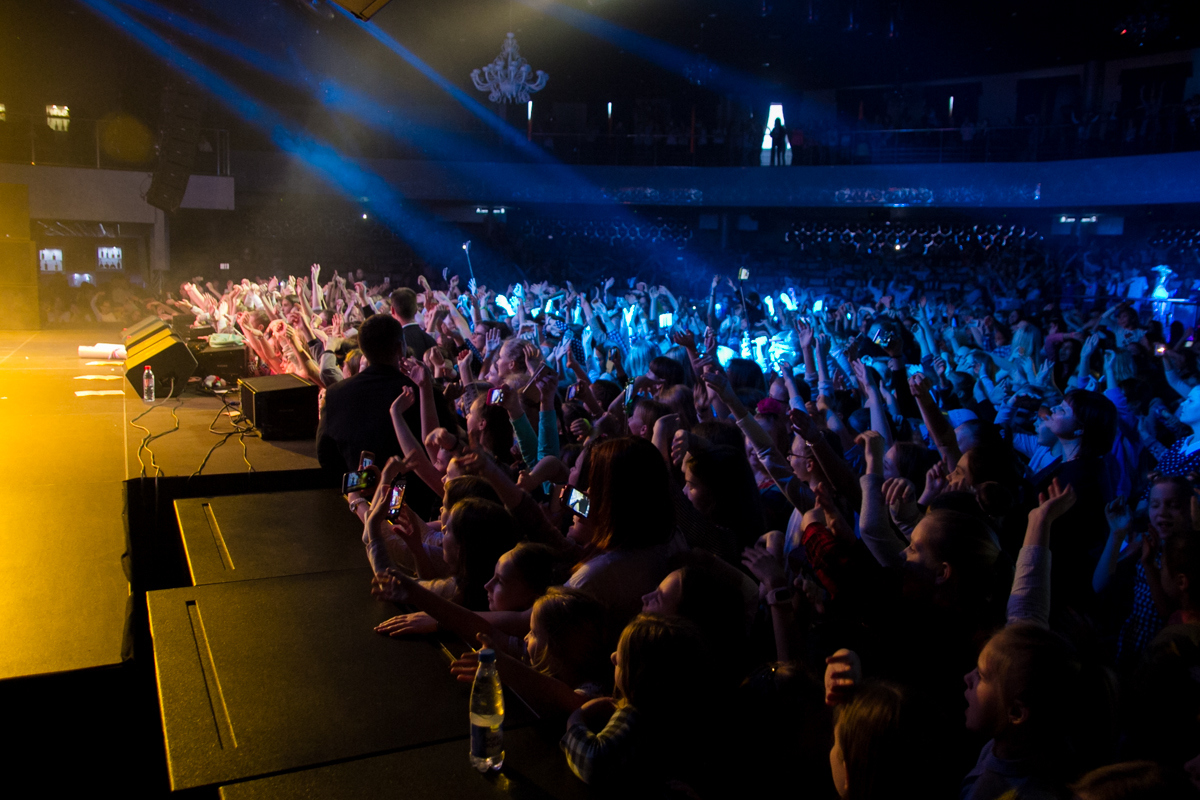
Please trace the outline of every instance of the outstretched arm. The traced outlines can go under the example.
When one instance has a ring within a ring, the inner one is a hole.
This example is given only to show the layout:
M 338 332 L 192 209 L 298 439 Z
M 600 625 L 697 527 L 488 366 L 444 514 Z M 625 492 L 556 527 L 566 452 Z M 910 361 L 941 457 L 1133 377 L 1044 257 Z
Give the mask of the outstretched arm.
M 427 453 L 411 431 L 403 414 L 414 403 L 415 397 L 412 387 L 405 387 L 390 409 L 394 429 L 406 461 L 421 479 L 440 496 L 444 490 L 441 475 L 429 459 Z

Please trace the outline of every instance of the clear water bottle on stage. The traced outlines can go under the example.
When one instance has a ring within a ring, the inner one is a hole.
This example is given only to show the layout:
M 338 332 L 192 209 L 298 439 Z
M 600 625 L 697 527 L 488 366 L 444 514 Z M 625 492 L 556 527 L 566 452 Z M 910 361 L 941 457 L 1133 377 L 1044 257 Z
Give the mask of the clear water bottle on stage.
M 155 379 L 150 365 L 145 365 L 143 375 L 143 399 L 145 403 L 150 404 L 154 403 L 156 398 L 155 393 Z
M 488 648 L 478 651 L 479 664 L 470 695 L 470 763 L 481 773 L 500 769 L 504 761 L 503 736 L 504 700 L 496 664 L 496 655 L 493 649 Z

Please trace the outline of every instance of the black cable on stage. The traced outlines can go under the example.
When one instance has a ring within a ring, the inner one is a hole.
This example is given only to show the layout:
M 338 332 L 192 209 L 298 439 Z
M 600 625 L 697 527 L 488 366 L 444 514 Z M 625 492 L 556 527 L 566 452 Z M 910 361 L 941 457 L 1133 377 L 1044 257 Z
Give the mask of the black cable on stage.
M 175 422 L 174 428 L 156 435 L 147 427 L 137 424 L 139 420 L 167 402 L 170 398 L 174 391 L 175 378 L 171 377 L 171 388 L 168 396 L 153 404 L 149 408 L 130 420 L 130 425 L 145 432 L 136 453 L 140 467 L 140 477 L 146 478 L 146 465 L 142 458 L 141 453 L 143 449 L 150 453 L 151 465 L 156 469 L 156 477 L 162 474 L 161 468 L 156 464 L 153 452 L 148 446 L 149 442 L 161 437 L 179 430 L 179 420 L 176 412 L 183 402 L 182 394 L 177 400 L 177 404 L 171 409 Z
M 211 421 L 209 427 L 210 432 L 221 437 L 208 451 L 196 471 L 189 476 L 189 480 L 201 474 L 208 461 L 215 450 L 223 445 L 233 436 L 238 435 L 243 448 L 243 458 L 251 473 L 255 471 L 248 458 L 245 443 L 245 436 L 249 434 L 253 435 L 254 431 L 253 427 L 244 421 L 240 423 L 233 420 L 231 415 L 230 423 L 235 429 L 226 433 L 215 429 L 216 423 L 224 412 L 228 411 L 232 414 L 234 410 L 227 402 L 225 393 L 220 394 L 223 405 Z
M 183 403 L 183 397 L 181 396 L 175 399 L 177 400 L 176 404 L 170 408 L 171 413 L 174 420 L 174 427 L 171 429 L 147 438 L 144 443 L 144 447 L 150 455 L 151 465 L 156 471 L 156 478 L 164 474 L 162 469 L 157 464 L 153 451 L 148 444 L 171 433 L 177 432 L 180 428 L 180 421 L 178 417 L 177 412 Z

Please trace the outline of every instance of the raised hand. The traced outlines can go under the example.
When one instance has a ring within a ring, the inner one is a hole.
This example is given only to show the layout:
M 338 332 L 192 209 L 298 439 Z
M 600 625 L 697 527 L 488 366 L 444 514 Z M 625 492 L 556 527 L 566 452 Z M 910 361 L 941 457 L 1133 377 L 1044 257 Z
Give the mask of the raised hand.
M 943 462 L 939 461 L 930 468 L 926 474 L 926 479 L 925 488 L 919 501 L 921 505 L 926 505 L 940 494 L 946 490 L 948 484 L 946 467 Z
M 847 701 L 855 688 L 862 680 L 862 669 L 860 657 L 853 651 L 842 647 L 826 659 L 827 664 L 824 679 L 826 705 L 835 706 Z
M 687 350 L 692 351 L 696 351 L 696 342 L 694 333 L 688 329 L 678 328 L 671 332 L 670 339 L 676 345 L 683 347 Z
M 408 409 L 412 407 L 416 400 L 416 393 L 412 387 L 404 387 L 400 394 L 392 404 L 390 408 L 393 414 L 404 414 Z
M 855 442 L 863 447 L 866 464 L 866 473 L 883 475 L 883 465 L 885 453 L 884 438 L 879 432 L 872 430 L 867 430 L 857 436 Z
M 871 385 L 866 365 L 859 359 L 854 359 L 850 365 L 853 373 L 858 383 L 860 388 L 864 393 L 868 391 Z
M 681 466 L 692 444 L 692 438 L 690 432 L 683 430 L 677 430 L 672 438 L 671 445 L 671 462 L 677 466 Z
M 1054 363 L 1050 359 L 1046 359 L 1043 363 L 1037 374 L 1036 380 L 1038 385 L 1045 386 L 1049 380 L 1053 369 Z
M 794 431 L 807 441 L 812 441 L 818 434 L 817 428 L 811 416 L 803 411 L 796 409 L 789 409 L 789 420 Z
M 1131 527 L 1133 515 L 1125 497 L 1117 497 L 1105 506 L 1105 514 L 1111 533 L 1121 533 L 1123 538 L 1127 535 Z
M 481 450 L 476 448 L 471 448 L 459 454 L 456 458 L 456 462 L 464 474 L 480 475 L 492 464 L 487 455 Z
M 430 372 L 422 362 L 414 358 L 406 358 L 402 363 L 403 370 L 408 377 L 421 388 L 431 384 L 431 379 Z
M 919 372 L 909 377 L 909 384 L 911 392 L 915 398 L 927 397 L 930 395 L 930 383 L 927 377 L 923 373 Z
M 786 575 L 782 565 L 766 547 L 746 547 L 742 556 L 742 562 L 750 572 L 763 586 L 775 588 L 787 585 Z
M 552 402 L 557 391 L 559 380 L 559 375 L 552 370 L 546 370 L 539 378 L 536 384 L 536 388 L 540 394 L 540 399 L 543 404 Z
M 576 438 L 581 440 L 587 437 L 592 428 L 591 424 L 586 418 L 580 417 L 572 421 L 569 427 L 570 431 Z
M 913 522 L 920 514 L 920 509 L 917 503 L 917 495 L 915 486 L 912 481 L 904 478 L 892 478 L 885 481 L 882 486 L 883 495 L 893 517 L 900 521 Z
M 1048 526 L 1056 520 L 1066 514 L 1075 503 L 1077 498 L 1074 487 L 1069 484 L 1064 487 L 1056 477 L 1047 490 L 1039 495 L 1039 505 L 1029 513 L 1029 525 L 1039 524 Z
M 1098 346 L 1100 341 L 1100 336 L 1097 334 L 1091 334 L 1081 347 L 1081 360 L 1086 361 Z
M 706 385 L 720 397 L 724 398 L 732 393 L 727 375 L 722 370 L 709 368 L 700 376 Z
M 485 356 L 490 356 L 501 347 L 501 337 L 499 328 L 489 328 L 485 336 Z
M 807 323 L 802 319 L 798 318 L 796 321 L 796 328 L 798 336 L 798 344 L 802 350 L 806 350 L 812 347 L 814 339 L 813 327 Z

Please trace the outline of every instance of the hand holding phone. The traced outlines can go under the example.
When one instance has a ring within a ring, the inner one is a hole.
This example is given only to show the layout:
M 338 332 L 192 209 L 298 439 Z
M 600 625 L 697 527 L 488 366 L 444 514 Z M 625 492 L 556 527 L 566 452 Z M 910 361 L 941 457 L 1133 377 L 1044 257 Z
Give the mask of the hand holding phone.
M 403 508 L 404 499 L 406 490 L 406 479 L 399 478 L 393 481 L 388 497 L 388 503 L 387 518 L 389 522 L 395 523 L 399 517 Z
M 355 492 L 368 493 L 373 491 L 378 479 L 377 471 L 370 469 L 361 469 L 344 474 L 340 493 L 345 496 Z
M 590 498 L 584 493 L 573 487 L 569 486 L 564 488 L 564 495 L 566 495 L 566 503 L 573 512 L 586 520 L 590 507 Z

